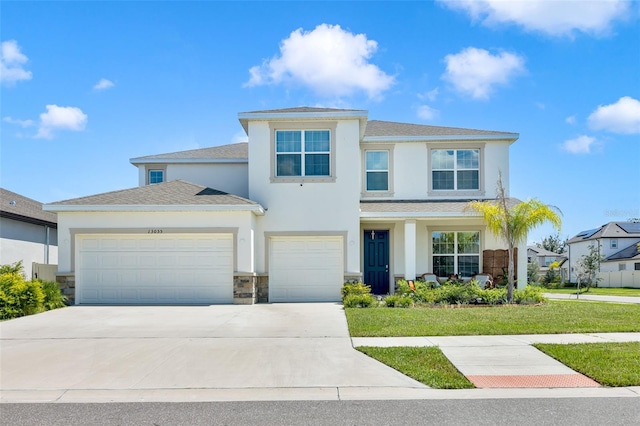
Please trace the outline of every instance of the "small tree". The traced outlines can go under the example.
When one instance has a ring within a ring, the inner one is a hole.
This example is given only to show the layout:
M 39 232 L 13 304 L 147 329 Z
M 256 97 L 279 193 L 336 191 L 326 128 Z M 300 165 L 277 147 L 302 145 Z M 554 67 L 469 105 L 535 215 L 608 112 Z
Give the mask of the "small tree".
M 559 233 L 548 236 L 543 239 L 541 243 L 536 243 L 536 246 L 555 253 L 561 254 L 565 252 L 567 244 L 567 239 L 562 240 Z
M 548 265 L 548 271 L 546 272 L 544 280 L 548 288 L 554 288 L 558 286 L 560 282 L 561 278 L 559 271 L 560 266 L 559 262 L 555 261 Z
M 509 303 L 513 303 L 514 277 L 514 252 L 517 245 L 526 241 L 529 231 L 534 228 L 546 222 L 550 222 L 558 231 L 562 225 L 558 209 L 547 205 L 538 200 L 534 199 L 518 203 L 509 207 L 509 200 L 506 196 L 500 172 L 497 184 L 497 197 L 495 201 L 470 201 L 467 207 L 482 215 L 488 230 L 505 241 L 507 245 L 509 259 L 508 266 L 508 280 L 507 299 Z
M 527 265 L 527 279 L 528 283 L 532 284 L 540 282 L 539 281 L 540 267 L 537 261 L 533 261 L 535 262 L 529 263 Z
M 596 287 L 599 280 L 595 278 L 595 274 L 599 271 L 601 261 L 605 259 L 600 253 L 598 247 L 592 244 L 589 247 L 589 253 L 580 257 L 578 261 L 578 266 L 579 270 L 578 275 L 580 281 L 583 277 L 587 284 L 586 293 L 590 290 L 591 286 L 594 282 Z

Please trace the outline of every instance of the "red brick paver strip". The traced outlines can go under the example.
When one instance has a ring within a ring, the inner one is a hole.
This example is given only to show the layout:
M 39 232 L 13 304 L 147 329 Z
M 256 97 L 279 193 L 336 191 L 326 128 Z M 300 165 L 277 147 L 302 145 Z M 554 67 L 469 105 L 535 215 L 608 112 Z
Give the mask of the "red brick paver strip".
M 600 387 L 600 384 L 585 376 L 580 374 L 554 374 L 550 375 L 508 375 L 510 376 L 483 375 L 465 376 L 478 388 L 568 388 L 591 387 Z

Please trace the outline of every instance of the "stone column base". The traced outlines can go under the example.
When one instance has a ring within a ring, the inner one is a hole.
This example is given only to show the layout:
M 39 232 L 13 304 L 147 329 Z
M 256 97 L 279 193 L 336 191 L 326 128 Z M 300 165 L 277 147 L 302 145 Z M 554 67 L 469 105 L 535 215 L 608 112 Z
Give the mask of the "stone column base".
M 256 303 L 257 296 L 256 285 L 257 278 L 255 274 L 251 273 L 241 274 L 243 273 L 235 273 L 233 280 L 233 304 L 251 305 Z
M 75 274 L 72 272 L 68 273 L 56 273 L 56 281 L 63 295 L 67 297 L 67 305 L 75 305 Z

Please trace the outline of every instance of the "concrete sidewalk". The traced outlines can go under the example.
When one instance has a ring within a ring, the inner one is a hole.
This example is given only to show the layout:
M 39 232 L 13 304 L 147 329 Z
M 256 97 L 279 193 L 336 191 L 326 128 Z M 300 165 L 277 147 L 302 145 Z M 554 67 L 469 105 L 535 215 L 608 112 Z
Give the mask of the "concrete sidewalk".
M 537 343 L 555 343 L 559 344 L 617 342 L 640 342 L 640 333 L 594 333 L 590 334 L 523 335 L 473 336 L 415 337 L 352 338 L 353 347 L 364 346 L 391 347 L 402 346 L 420 347 L 427 346 L 437 346 L 459 371 L 464 375 L 478 388 L 585 388 L 600 387 L 598 383 L 564 365 L 530 345 Z
M 640 297 L 622 296 L 593 295 L 589 294 L 581 294 L 578 296 L 575 294 L 543 293 L 543 295 L 549 299 L 562 300 L 578 300 L 597 301 L 602 302 L 623 303 L 640 304 Z

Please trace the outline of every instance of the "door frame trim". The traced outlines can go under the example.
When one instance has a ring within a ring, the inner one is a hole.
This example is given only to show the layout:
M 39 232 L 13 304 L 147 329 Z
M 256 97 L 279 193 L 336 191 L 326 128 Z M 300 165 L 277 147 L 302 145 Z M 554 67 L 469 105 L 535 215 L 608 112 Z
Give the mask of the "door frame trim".
M 388 231 L 389 237 L 388 245 L 389 255 L 389 294 L 391 295 L 395 293 L 395 289 L 394 246 L 394 233 L 395 223 L 391 224 L 373 224 L 361 223 L 360 237 L 361 249 L 361 268 L 363 280 L 365 275 L 365 259 L 364 253 L 365 247 L 364 232 L 373 230 L 376 231 Z

